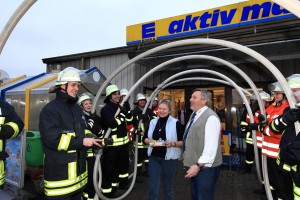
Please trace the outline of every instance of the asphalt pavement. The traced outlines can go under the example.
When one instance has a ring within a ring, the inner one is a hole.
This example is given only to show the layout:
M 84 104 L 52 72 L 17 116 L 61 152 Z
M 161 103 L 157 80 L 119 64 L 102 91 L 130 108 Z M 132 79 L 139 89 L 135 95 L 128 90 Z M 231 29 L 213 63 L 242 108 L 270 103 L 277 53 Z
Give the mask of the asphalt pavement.
M 253 190 L 261 188 L 261 185 L 257 177 L 255 167 L 250 174 L 242 174 L 240 168 L 229 167 L 224 165 L 222 168 L 221 174 L 217 182 L 215 194 L 215 200 L 257 200 L 266 197 L 266 195 L 259 195 L 254 193 Z M 186 200 L 191 199 L 190 186 L 190 180 L 184 178 L 186 170 L 180 162 L 177 171 L 175 187 L 174 192 L 174 200 Z M 130 194 L 126 199 L 129 200 L 141 199 L 146 200 L 148 199 L 148 192 L 147 177 L 143 177 L 143 183 L 136 183 L 134 188 Z M 160 198 L 158 199 L 163 199 L 163 189 L 161 186 L 160 193 Z
M 246 174 L 241 173 L 240 168 L 234 167 L 223 166 L 222 169 L 221 174 L 217 182 L 215 194 L 215 200 L 255 200 L 267 197 L 264 195 L 260 195 L 253 193 L 253 190 L 261 188 L 261 187 L 256 174 L 255 167 L 252 171 L 252 173 Z M 186 200 L 191 199 L 190 190 L 190 180 L 184 178 L 186 170 L 180 161 L 178 166 L 175 184 L 174 195 L 174 200 Z M 16 198 L 11 192 L 4 192 L 0 190 L 0 200 L 18 200 L 22 199 L 26 200 L 28 199 L 37 200 L 45 200 L 42 196 L 34 194 L 34 188 L 32 180 L 28 176 L 25 180 L 25 186 L 22 192 L 29 195 L 24 195 L 21 199 L 20 197 Z M 148 177 L 144 176 L 140 178 L 144 181 L 141 183 L 136 183 L 132 192 L 124 199 L 129 200 L 134 200 L 139 199 L 148 200 Z M 163 188 L 161 187 L 159 199 L 163 199 Z M 121 195 L 123 191 L 117 191 L 116 195 Z

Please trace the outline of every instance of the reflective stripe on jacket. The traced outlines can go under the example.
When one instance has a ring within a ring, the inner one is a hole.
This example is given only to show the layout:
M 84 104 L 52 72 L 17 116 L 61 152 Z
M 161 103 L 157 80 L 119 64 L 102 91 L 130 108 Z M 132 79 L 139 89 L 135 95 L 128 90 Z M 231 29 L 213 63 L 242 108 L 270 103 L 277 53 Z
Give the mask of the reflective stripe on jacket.
M 278 154 L 280 140 L 281 134 L 274 134 L 270 129 L 268 125 L 264 130 L 264 137 L 262 145 L 262 154 L 268 157 L 275 158 L 277 158 Z M 288 102 L 284 102 L 280 107 L 276 107 L 272 105 L 271 105 L 268 107 L 266 109 L 268 124 L 270 124 L 272 120 L 273 120 L 283 113 L 284 109 L 289 106 L 289 103 Z
M 16 113 L 13 106 L 12 106 L 8 103 L 4 101 L 0 100 L 0 186 L 4 185 L 5 179 L 5 159 L 9 156 L 7 152 L 5 150 L 5 144 L 7 139 L 9 139 L 17 137 L 22 130 L 23 130 L 24 124 L 22 120 L 20 118 Z
M 86 158 L 87 154 L 86 149 L 83 145 L 83 140 L 85 137 L 85 123 L 83 118 L 82 108 L 66 94 L 57 89 L 56 98 L 46 105 L 42 110 L 40 114 L 39 127 L 41 135 L 42 143 L 45 155 L 44 160 L 44 174 L 45 196 L 57 196 L 62 198 L 66 198 L 70 196 L 74 193 L 80 192 L 87 183 L 87 165 Z

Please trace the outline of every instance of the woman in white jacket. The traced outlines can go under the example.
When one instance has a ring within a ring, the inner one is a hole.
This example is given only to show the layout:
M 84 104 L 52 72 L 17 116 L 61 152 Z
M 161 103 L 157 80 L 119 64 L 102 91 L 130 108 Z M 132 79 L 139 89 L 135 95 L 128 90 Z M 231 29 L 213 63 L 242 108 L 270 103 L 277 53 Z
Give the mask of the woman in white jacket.
M 173 184 L 175 180 L 176 168 L 177 168 L 178 160 L 181 155 L 181 151 L 183 135 L 184 130 L 180 122 L 176 119 L 170 116 L 171 108 L 171 104 L 169 100 L 160 100 L 158 107 L 158 117 L 150 121 L 149 129 L 145 133 L 143 140 L 144 143 L 149 145 L 148 151 L 149 161 L 148 171 L 149 175 L 148 185 L 149 189 L 149 200 L 157 200 L 159 195 L 160 184 L 160 180 L 163 179 L 164 193 L 164 200 L 173 200 Z

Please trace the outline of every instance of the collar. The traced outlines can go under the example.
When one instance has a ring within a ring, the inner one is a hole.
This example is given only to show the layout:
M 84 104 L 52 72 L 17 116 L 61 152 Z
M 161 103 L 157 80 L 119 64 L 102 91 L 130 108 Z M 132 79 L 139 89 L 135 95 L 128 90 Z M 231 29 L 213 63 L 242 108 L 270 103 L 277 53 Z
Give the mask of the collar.
M 77 95 L 76 97 L 73 97 L 69 95 L 68 94 L 63 92 L 59 89 L 56 91 L 56 97 L 64 102 L 68 103 L 73 104 L 77 103 L 78 99 Z
M 204 112 L 204 111 L 209 107 L 205 106 L 201 108 L 196 112 L 197 115 Z
M 83 109 L 83 113 L 88 116 L 92 115 L 91 114 L 91 112 L 89 112 Z

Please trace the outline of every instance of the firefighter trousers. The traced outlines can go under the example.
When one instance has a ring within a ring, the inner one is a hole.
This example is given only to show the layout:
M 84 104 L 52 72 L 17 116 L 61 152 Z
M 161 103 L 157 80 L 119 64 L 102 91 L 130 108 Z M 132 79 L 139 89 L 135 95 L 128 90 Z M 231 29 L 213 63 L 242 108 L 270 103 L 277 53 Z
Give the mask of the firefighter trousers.
M 128 181 L 129 155 L 129 143 L 118 146 L 110 146 L 103 149 L 102 173 L 102 186 L 101 186 L 103 194 L 107 193 L 111 193 L 117 187 L 118 183 L 120 187 L 122 186 L 126 186 L 128 185 Z
M 138 176 L 143 175 L 143 164 L 145 164 L 145 169 L 147 174 L 148 164 L 149 158 L 147 152 L 147 148 L 138 148 L 138 155 L 137 170 Z
M 246 148 L 245 169 L 243 170 L 251 172 L 252 166 L 253 166 L 254 158 L 254 148 L 253 144 L 246 143 Z
M 291 175 L 293 182 L 293 191 L 294 199 L 300 199 L 300 166 L 298 165 L 294 167 L 293 167 L 291 171 Z
M 93 173 L 95 161 L 95 157 L 87 157 L 88 171 L 88 181 L 86 186 L 83 191 L 83 192 L 84 199 L 93 199 L 95 195 L 95 191 L 93 181 Z
M 279 170 L 278 166 L 276 162 L 276 158 L 273 158 L 267 157 L 267 161 L 268 173 L 270 185 L 273 188 L 272 193 L 273 199 L 289 199 L 289 197 L 286 197 L 291 195 L 289 191 L 291 191 L 290 188 L 292 187 L 292 183 L 290 179 L 289 174 L 282 172 L 284 171 Z

